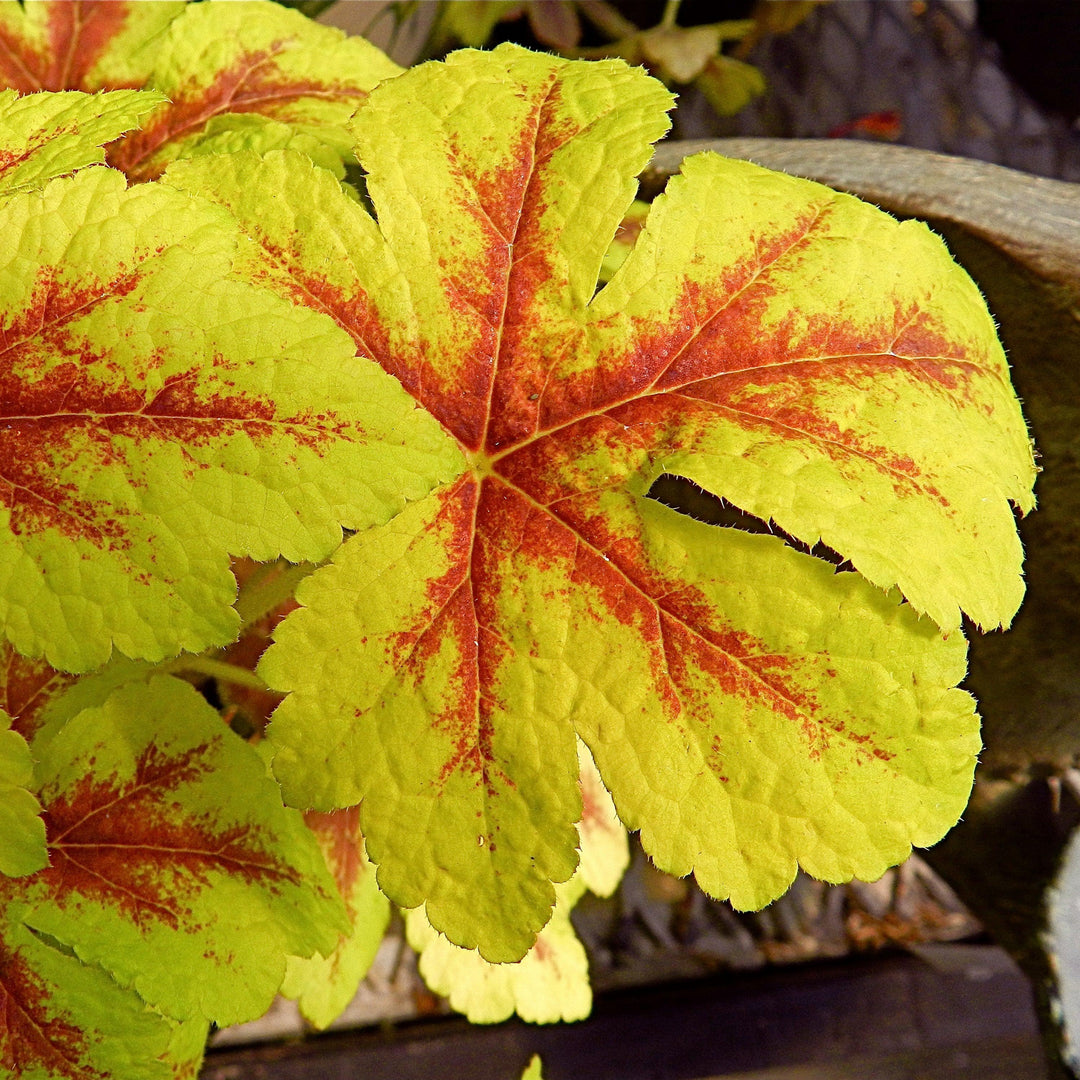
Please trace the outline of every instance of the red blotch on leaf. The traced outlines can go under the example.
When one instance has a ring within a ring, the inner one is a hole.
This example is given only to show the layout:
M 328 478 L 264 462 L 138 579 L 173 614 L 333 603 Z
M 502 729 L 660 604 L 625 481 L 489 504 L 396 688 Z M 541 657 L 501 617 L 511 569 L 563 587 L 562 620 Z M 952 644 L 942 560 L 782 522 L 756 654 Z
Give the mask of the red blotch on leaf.
M 0 645 L 0 706 L 12 719 L 12 729 L 30 741 L 41 727 L 41 712 L 52 698 L 59 695 L 76 681 L 76 677 L 56 670 L 42 660 L 33 660 L 19 655 L 9 644 Z
M 300 884 L 300 875 L 265 849 L 252 825 L 221 826 L 212 819 L 197 817 L 184 812 L 183 790 L 211 769 L 217 739 L 172 757 L 151 744 L 138 756 L 133 777 L 122 782 L 85 776 L 68 792 L 42 794 L 51 865 L 38 876 L 61 906 L 71 897 L 81 897 L 115 907 L 140 928 L 158 922 L 172 929 L 190 926 L 192 912 L 186 905 L 193 895 L 211 886 L 215 875 L 223 874 L 270 888 Z
M 285 39 L 274 43 L 266 49 L 246 53 L 236 58 L 231 67 L 219 70 L 210 86 L 196 86 L 192 89 L 177 88 L 171 95 L 171 106 L 158 112 L 137 131 L 110 146 L 107 161 L 137 182 L 157 179 L 166 167 L 156 155 L 167 143 L 180 140 L 201 130 L 213 117 L 227 113 L 258 113 L 287 121 L 289 107 L 307 97 L 348 102 L 355 108 L 366 98 L 367 93 L 343 80 L 296 78 L 283 75 L 276 63 L 276 58 L 296 46 L 296 41 Z
M 8 1076 L 19 1077 L 42 1069 L 48 1075 L 80 1080 L 109 1080 L 106 1074 L 89 1066 L 86 1060 L 91 1044 L 88 1032 L 70 1022 L 62 1011 L 52 1004 L 57 989 L 48 986 L 26 960 L 22 950 L 9 948 L 0 940 L 0 1066 Z
M 47 4 L 46 40 L 40 49 L 33 49 L 26 41 L 6 28 L 0 26 L 0 83 L 25 94 L 39 91 L 94 90 L 100 87 L 85 85 L 86 74 L 93 68 L 112 40 L 121 33 L 130 13 L 131 4 L 123 0 L 71 0 Z
M 304 815 L 305 822 L 315 835 L 336 884 L 350 914 L 354 913 L 349 899 L 353 888 L 363 872 L 363 839 L 360 827 L 360 810 L 359 805 L 330 812 L 307 811 Z

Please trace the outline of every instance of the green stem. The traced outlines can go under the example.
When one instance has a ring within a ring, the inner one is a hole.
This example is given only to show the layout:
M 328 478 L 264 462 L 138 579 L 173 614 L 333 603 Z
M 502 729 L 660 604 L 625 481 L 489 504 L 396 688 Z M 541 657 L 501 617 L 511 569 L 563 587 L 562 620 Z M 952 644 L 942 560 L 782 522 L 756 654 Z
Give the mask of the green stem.
M 612 40 L 616 40 L 629 37 L 638 32 L 639 27 L 623 15 L 605 0 L 580 0 L 578 10 L 593 26 Z
M 679 8 L 681 4 L 681 0 L 666 0 L 665 8 L 659 26 L 664 29 L 672 29 L 676 27 L 676 20 Z
M 192 672 L 253 689 L 265 691 L 269 689 L 263 680 L 253 672 L 240 666 L 206 656 L 194 655 L 183 655 L 160 666 L 160 670 L 168 672 Z

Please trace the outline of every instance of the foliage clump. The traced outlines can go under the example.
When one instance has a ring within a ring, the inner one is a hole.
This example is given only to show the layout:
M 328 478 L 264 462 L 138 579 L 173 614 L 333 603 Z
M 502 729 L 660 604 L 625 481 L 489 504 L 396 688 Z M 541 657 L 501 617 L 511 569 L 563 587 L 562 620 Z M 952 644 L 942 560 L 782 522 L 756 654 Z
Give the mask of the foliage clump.
M 485 1020 L 520 1006 L 521 987 L 484 964 L 560 949 L 575 953 L 566 913 L 583 888 L 612 889 L 625 862 L 625 828 L 636 829 L 657 864 L 747 908 L 779 896 L 800 866 L 827 880 L 874 876 L 953 825 L 966 801 L 979 742 L 973 699 L 958 687 L 966 662 L 961 613 L 985 628 L 1009 622 L 1023 594 L 1012 508 L 1031 509 L 1032 451 L 992 322 L 975 288 L 929 231 L 819 186 L 709 154 L 692 159 L 651 208 L 634 248 L 599 292 L 600 271 L 672 101 L 665 87 L 621 61 L 569 61 L 510 47 L 461 53 L 403 74 L 373 49 L 269 4 L 107 5 L 77 25 L 66 3 L 0 7 L 0 28 L 23 60 L 0 102 L 0 227 L 11 240 L 0 268 L 0 370 L 6 414 L 0 435 L 0 604 L 5 634 L 0 809 L 13 824 L 0 841 L 0 984 L 14 1003 L 0 1022 L 0 1062 L 18 1075 L 166 1076 L 195 1066 L 208 1025 L 256 1016 L 283 984 L 319 1024 L 331 1020 L 363 973 L 394 901 L 432 971 L 467 970 L 480 994 L 461 1006 Z M 687 479 L 783 535 L 707 526 L 649 497 L 661 476 Z M 365 179 L 363 195 L 344 178 L 354 148 Z M 824 543 L 853 569 L 816 557 Z

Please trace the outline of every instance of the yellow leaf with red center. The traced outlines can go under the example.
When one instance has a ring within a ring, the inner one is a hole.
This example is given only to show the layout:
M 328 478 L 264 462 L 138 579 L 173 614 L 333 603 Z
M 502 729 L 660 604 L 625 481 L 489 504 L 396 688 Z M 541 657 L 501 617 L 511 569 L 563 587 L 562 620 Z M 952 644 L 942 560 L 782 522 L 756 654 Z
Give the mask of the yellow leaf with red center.
M 292 803 L 325 809 L 360 803 L 360 825 L 382 889 L 404 908 L 425 904 L 428 921 L 455 943 L 499 962 L 527 952 L 577 863 L 577 735 L 588 745 L 620 815 L 660 865 L 745 908 L 766 903 L 785 889 L 799 865 L 828 880 L 876 876 L 918 844 L 934 843 L 963 810 L 979 743 L 974 703 L 957 685 L 965 670 L 961 611 L 986 627 L 1009 621 L 1023 593 L 1012 506 L 1029 509 L 1035 466 L 994 326 L 976 289 L 929 231 L 819 186 L 711 155 L 690 159 L 653 208 L 631 255 L 598 293 L 599 270 L 671 100 L 658 83 L 618 62 L 569 62 L 504 45 L 491 53 L 462 52 L 379 86 L 358 113 L 354 129 L 377 221 L 300 156 L 286 152 L 177 162 L 166 181 L 227 205 L 249 237 L 243 272 L 295 302 L 330 314 L 458 443 L 460 473 L 383 524 L 360 530 L 297 591 L 300 608 L 281 624 L 259 670 L 286 697 L 270 725 L 276 773 Z M 847 574 L 775 537 L 703 525 L 647 498 L 662 474 L 683 476 L 810 547 L 822 540 L 856 568 Z

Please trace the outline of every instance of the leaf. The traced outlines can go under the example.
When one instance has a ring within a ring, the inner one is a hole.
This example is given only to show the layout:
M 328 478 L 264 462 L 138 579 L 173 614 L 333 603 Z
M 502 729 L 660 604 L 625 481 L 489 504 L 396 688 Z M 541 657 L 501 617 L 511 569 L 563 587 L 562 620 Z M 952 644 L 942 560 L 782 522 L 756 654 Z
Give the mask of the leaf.
M 246 270 L 291 299 L 327 310 L 459 443 L 464 471 L 384 524 L 360 530 L 296 592 L 301 607 L 281 624 L 259 670 L 286 698 L 268 729 L 288 802 L 323 809 L 356 804 L 380 886 L 401 907 L 418 907 L 448 939 L 495 962 L 521 958 L 548 917 L 556 883 L 573 874 L 579 802 L 575 732 L 588 746 L 621 816 L 661 866 L 742 907 L 762 906 L 785 889 L 799 865 L 828 880 L 875 876 L 955 823 L 969 791 L 979 734 L 971 697 L 954 688 L 965 672 L 960 609 L 987 626 L 1009 620 L 1023 591 L 1010 499 L 1027 510 L 1034 462 L 993 324 L 975 288 L 929 232 L 822 187 L 709 155 L 691 160 L 659 201 L 627 262 L 595 297 L 598 272 L 671 98 L 658 83 L 618 62 L 566 62 L 503 45 L 490 53 L 461 52 L 380 85 L 356 116 L 358 148 L 377 222 L 293 154 L 177 163 L 167 181 L 229 205 L 252 240 Z M 811 547 L 822 539 L 863 574 L 844 573 L 774 537 L 696 523 L 646 497 L 665 472 L 687 478 Z
M 522 1075 L 522 1080 L 543 1080 L 542 1063 L 539 1054 L 534 1054 L 529 1059 L 529 1063 L 526 1067 Z
M 516 1013 L 525 1021 L 536 1023 L 570 1022 L 588 1018 L 593 999 L 588 978 L 588 958 L 570 923 L 570 911 L 585 890 L 578 876 L 556 887 L 556 904 L 551 918 L 525 956 L 516 963 L 489 963 L 478 953 L 455 946 L 431 927 L 422 907 L 405 912 L 408 943 L 420 954 L 419 971 L 429 988 L 448 999 L 451 1006 L 474 1023 L 498 1023 Z
M 11 717 L 0 709 L 0 874 L 18 876 L 33 873 L 47 865 L 48 857 L 45 845 L 45 828 L 40 816 L 40 804 L 29 789 L 33 778 L 33 760 L 24 738 L 11 728 Z
M 695 80 L 695 84 L 704 94 L 712 108 L 721 116 L 734 115 L 767 90 L 766 78 L 759 69 L 743 61 L 718 53 L 709 60 Z
M 4 642 L 0 647 L 0 707 L 12 720 L 12 729 L 31 742 L 43 722 L 41 715 L 50 702 L 71 686 L 74 680 L 72 676 L 57 671 L 42 661 L 34 661 L 21 656 Z
M 103 145 L 138 125 L 140 118 L 163 102 L 164 96 L 155 92 L 117 91 L 92 96 L 78 93 L 40 94 L 19 98 L 14 91 L 0 91 L 0 196 L 42 187 L 48 180 L 91 164 L 104 162 Z
M 651 391 L 615 414 L 631 429 L 645 425 L 644 412 L 672 406 L 640 450 L 642 457 L 665 454 L 664 470 L 684 476 L 808 544 L 825 541 L 881 589 L 898 585 L 909 602 L 948 630 L 958 626 L 961 609 L 982 627 L 994 627 L 1012 618 L 1023 594 L 1020 549 L 1009 501 L 1030 510 L 1034 472 L 1029 441 L 991 320 L 972 281 L 950 261 L 943 245 L 919 222 L 898 223 L 855 199 L 816 185 L 707 154 L 684 161 L 683 173 L 654 206 L 645 232 L 620 275 L 597 298 L 591 309 L 600 337 L 596 380 L 614 384 L 628 355 L 642 361 L 624 395 L 647 385 Z M 741 201 L 742 213 L 727 213 L 702 237 L 700 204 Z M 577 407 L 569 387 L 547 423 Z
M 132 0 L 31 0 L 25 3 L 0 5 L 0 82 L 24 94 L 46 91 L 80 90 L 85 91 L 143 86 L 149 74 L 161 33 L 188 7 L 184 0 L 143 3 Z
M 720 46 L 720 31 L 717 23 L 686 28 L 659 26 L 643 32 L 637 38 L 642 57 L 663 77 L 685 85 L 697 78 L 717 53 Z
M 502 20 L 521 17 L 525 5 L 515 0 L 461 0 L 455 3 L 443 5 L 439 15 L 439 33 L 449 35 L 462 45 L 480 47 L 487 43 L 496 25 Z
M 543 1080 L 542 1073 L 542 1061 L 540 1055 L 534 1054 L 531 1058 L 525 1070 L 522 1075 L 522 1080 Z
M 340 161 L 352 151 L 346 122 L 377 81 L 397 75 L 402 70 L 368 42 L 314 22 L 267 0 L 189 4 L 41 0 L 3 12 L 0 18 L 0 78 L 19 91 L 141 86 L 161 92 L 170 100 L 131 135 L 110 149 L 110 162 L 136 180 L 154 179 L 169 161 L 186 154 L 204 138 L 209 124 L 246 126 L 248 114 L 255 113 L 286 124 L 330 150 Z
M 326 955 L 315 954 L 309 958 L 290 957 L 282 994 L 296 1000 L 304 1017 L 317 1028 L 324 1028 L 337 1019 L 356 994 L 361 981 L 367 973 L 384 936 L 390 917 L 389 901 L 377 888 L 374 869 L 364 856 L 358 808 L 354 807 L 328 814 L 309 812 L 304 819 L 316 836 L 345 905 L 351 932 L 342 934 L 335 948 Z
M 83 1080 L 101 1077 L 121 1077 L 125 1080 L 164 1080 L 175 1075 L 168 1063 L 170 1045 L 176 1037 L 174 1024 L 148 1008 L 133 992 L 121 988 L 98 968 L 87 965 L 33 933 L 19 920 L 20 907 L 10 902 L 0 908 L 0 1067 L 6 1075 L 28 1080 Z
M 339 902 L 319 851 L 297 812 L 285 809 L 258 753 L 231 733 L 210 706 L 185 682 L 160 676 L 147 684 L 132 684 L 115 691 L 102 706 L 80 712 L 48 744 L 38 768 L 51 866 L 18 881 L 25 925 L 72 948 L 81 961 L 99 966 L 150 1004 L 177 1019 L 204 1018 L 223 1024 L 252 1019 L 266 1010 L 284 975 L 286 955 L 331 948 L 344 924 Z
M 11 242 L 0 262 L 0 367 L 4 420 L 0 433 L 0 610 L 8 637 L 19 651 L 65 670 L 88 670 L 105 662 L 114 646 L 125 655 L 153 660 L 228 642 L 236 636 L 235 583 L 228 569 L 228 554 L 320 561 L 341 541 L 340 523 L 353 529 L 387 518 L 460 467 L 456 448 L 371 361 L 353 359 L 352 342 L 321 314 L 303 311 L 251 284 L 228 280 L 237 236 L 228 216 L 206 203 L 158 186 L 128 189 L 116 171 L 93 169 L 51 183 L 42 194 L 14 196 L 0 206 L 0 227 Z
M 613 802 L 586 746 L 578 740 L 578 753 L 582 799 L 582 816 L 578 825 L 580 858 L 578 873 L 584 886 L 598 896 L 607 897 L 614 893 L 630 862 L 629 844 L 626 832 L 618 816 Z
M 580 784 L 582 791 L 582 820 L 578 823 L 580 866 L 572 880 L 556 888 L 556 904 L 551 919 L 525 957 L 516 964 L 492 964 L 482 958 L 477 952 L 461 949 L 433 930 L 420 907 L 405 913 L 409 943 L 420 954 L 419 971 L 432 990 L 448 998 L 452 1006 L 477 1024 L 499 1022 L 516 1012 L 523 1020 L 540 1023 L 581 1020 L 591 1013 L 592 997 L 586 953 L 570 921 L 570 912 L 587 888 L 602 896 L 612 895 L 630 862 L 628 838 L 587 748 L 579 740 Z

